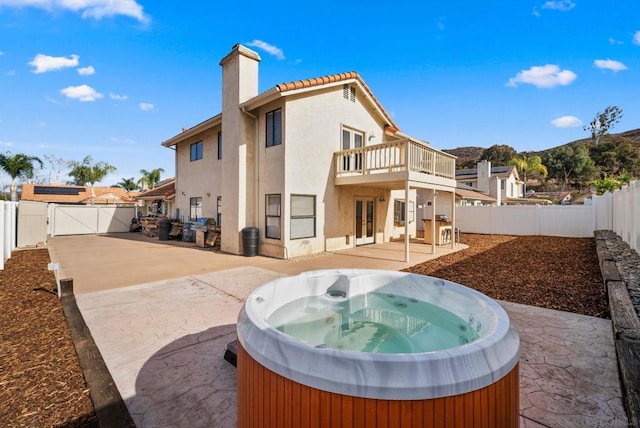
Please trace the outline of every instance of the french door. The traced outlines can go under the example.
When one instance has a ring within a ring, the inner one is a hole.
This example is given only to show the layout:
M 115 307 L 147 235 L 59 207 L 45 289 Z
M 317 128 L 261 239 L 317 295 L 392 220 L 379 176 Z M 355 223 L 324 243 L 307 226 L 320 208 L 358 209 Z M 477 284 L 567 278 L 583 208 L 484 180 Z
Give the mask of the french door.
M 355 202 L 355 232 L 356 246 L 374 243 L 375 242 L 374 233 L 374 198 L 358 198 Z

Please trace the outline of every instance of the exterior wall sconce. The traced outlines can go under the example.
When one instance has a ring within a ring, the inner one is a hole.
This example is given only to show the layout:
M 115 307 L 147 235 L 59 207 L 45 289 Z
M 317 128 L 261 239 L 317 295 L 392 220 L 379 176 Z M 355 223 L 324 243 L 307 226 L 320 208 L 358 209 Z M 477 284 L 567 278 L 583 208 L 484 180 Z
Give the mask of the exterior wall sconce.
M 206 196 L 209 197 L 211 196 L 211 193 L 210 192 L 206 192 Z
M 186 192 L 183 191 L 181 192 L 182 196 L 186 196 Z
M 384 197 L 380 197 L 379 200 L 379 202 L 385 202 L 385 198 Z

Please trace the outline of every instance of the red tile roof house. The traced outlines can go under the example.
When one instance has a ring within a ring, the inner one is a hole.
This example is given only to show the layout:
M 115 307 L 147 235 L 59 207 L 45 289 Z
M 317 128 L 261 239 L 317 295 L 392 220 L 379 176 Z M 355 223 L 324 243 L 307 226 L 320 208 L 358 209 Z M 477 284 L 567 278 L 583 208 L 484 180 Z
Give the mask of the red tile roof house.
M 141 202 L 140 207 L 140 211 L 143 215 L 150 216 L 172 216 L 175 212 L 174 206 L 175 196 L 175 178 L 171 178 L 162 181 L 152 189 L 138 193 L 135 199 Z
M 22 184 L 21 200 L 63 204 L 87 205 L 91 204 L 91 188 L 83 186 L 74 186 L 58 184 Z M 94 196 L 93 205 L 106 205 L 133 206 L 137 203 L 132 194 L 128 194 L 125 189 L 116 187 L 94 187 Z
M 242 254 L 242 230 L 248 227 L 259 228 L 259 254 L 280 258 L 286 258 L 405 238 L 405 258 L 408 258 L 408 238 L 415 235 L 422 219 L 442 213 L 453 219 L 455 211 L 455 157 L 432 147 L 426 142 L 403 133 L 356 71 L 280 84 L 262 93 L 258 92 L 258 65 L 261 59 L 257 53 L 241 45 L 236 45 L 222 60 L 222 112 L 166 140 L 161 144 L 175 150 L 176 189 L 175 197 L 176 217 L 185 220 L 213 216 L 221 226 L 221 251 Z

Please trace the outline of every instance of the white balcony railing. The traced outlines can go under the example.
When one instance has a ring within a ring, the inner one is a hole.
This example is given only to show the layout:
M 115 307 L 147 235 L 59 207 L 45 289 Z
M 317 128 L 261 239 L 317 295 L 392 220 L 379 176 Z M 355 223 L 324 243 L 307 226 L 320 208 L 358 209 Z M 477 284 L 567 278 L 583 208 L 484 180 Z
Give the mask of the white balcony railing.
M 432 148 L 421 143 L 410 140 L 379 144 L 353 149 L 335 152 L 334 157 L 336 168 L 336 178 L 399 172 L 417 172 L 450 179 L 455 179 L 455 156 Z

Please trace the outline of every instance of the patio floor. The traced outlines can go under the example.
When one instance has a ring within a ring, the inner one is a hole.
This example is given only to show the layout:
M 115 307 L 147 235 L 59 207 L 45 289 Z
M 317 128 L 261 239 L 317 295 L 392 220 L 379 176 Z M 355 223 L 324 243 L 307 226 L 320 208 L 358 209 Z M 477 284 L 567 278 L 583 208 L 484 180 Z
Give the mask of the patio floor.
M 49 243 L 51 259 L 60 263 L 62 278 L 73 278 L 78 305 L 108 368 L 137 426 L 234 427 L 236 418 L 236 369 L 222 358 L 228 342 L 234 340 L 237 315 L 247 295 L 257 286 L 267 280 L 308 270 L 336 267 L 371 267 L 397 270 L 404 267 L 404 243 L 392 243 L 292 261 L 285 261 L 260 257 L 246 258 L 162 244 L 145 240 L 119 239 L 109 236 L 54 237 Z M 623 407 L 610 321 L 597 318 L 504 302 L 499 302 L 504 306 L 520 335 L 522 351 L 520 412 L 522 427 L 614 426 L 625 427 L 629 424 Z M 411 265 L 432 257 L 429 245 L 411 243 Z

